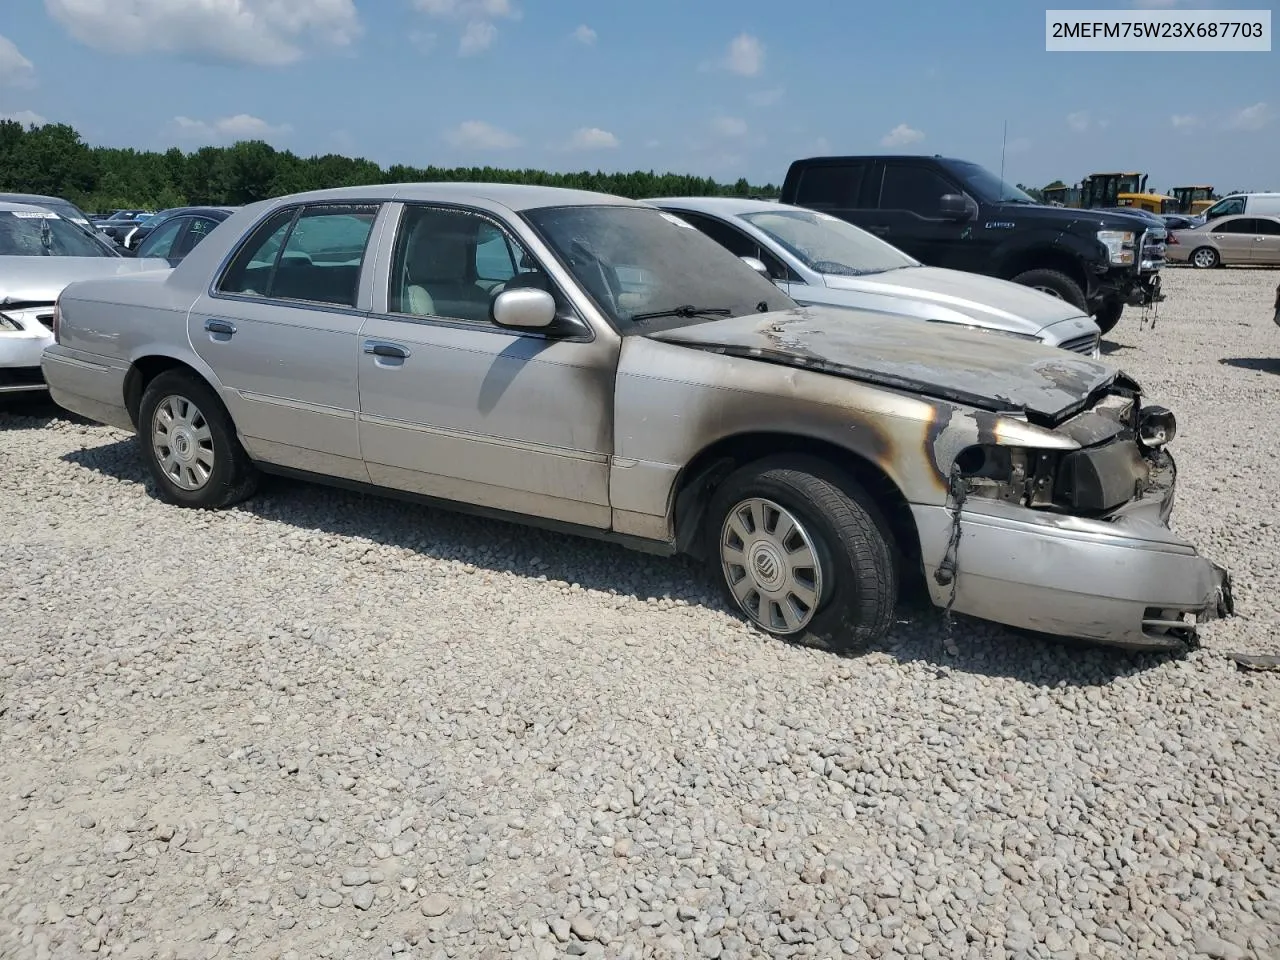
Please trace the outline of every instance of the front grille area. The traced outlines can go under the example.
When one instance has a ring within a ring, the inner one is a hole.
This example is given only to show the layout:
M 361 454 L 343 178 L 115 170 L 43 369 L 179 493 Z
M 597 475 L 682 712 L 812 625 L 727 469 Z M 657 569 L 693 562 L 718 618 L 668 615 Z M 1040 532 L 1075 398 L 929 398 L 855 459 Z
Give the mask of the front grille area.
M 1098 346 L 1098 337 L 1092 334 L 1063 341 L 1059 346 L 1062 349 L 1088 356 L 1093 356 Z

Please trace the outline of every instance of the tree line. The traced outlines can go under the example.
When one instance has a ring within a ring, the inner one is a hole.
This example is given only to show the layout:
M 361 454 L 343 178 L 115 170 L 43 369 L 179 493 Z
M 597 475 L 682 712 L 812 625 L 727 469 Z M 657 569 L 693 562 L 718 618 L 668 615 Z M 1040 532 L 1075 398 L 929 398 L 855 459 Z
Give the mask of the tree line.
M 587 171 L 556 173 L 533 169 L 415 167 L 397 164 L 384 168 L 370 160 L 331 154 L 303 157 L 259 140 L 242 141 L 226 147 L 206 146 L 189 153 L 175 147 L 162 152 L 88 145 L 74 128 L 66 124 L 24 125 L 13 121 L 0 121 L 0 190 L 64 197 L 91 212 L 128 208 L 156 210 L 183 205 L 239 205 L 306 190 L 381 183 L 438 181 L 519 183 L 592 190 L 628 197 L 698 195 L 779 196 L 776 185 L 752 186 L 745 178 L 722 184 L 711 178 L 647 171 L 612 173 Z

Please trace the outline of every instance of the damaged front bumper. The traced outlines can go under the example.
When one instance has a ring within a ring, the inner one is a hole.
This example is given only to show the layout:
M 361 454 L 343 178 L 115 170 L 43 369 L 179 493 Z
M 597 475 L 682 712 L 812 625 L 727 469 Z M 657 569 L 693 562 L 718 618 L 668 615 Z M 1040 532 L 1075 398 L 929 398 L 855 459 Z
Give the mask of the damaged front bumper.
M 1229 571 L 1207 559 L 1167 527 L 1174 496 L 1174 473 L 1165 483 L 1098 520 L 1027 508 L 998 500 L 968 499 L 959 512 L 960 538 L 951 557 L 947 556 L 956 523 L 952 508 L 912 505 L 921 544 L 926 580 L 934 603 L 958 612 L 1020 628 L 1135 649 L 1182 650 L 1196 646 L 1198 624 L 1234 614 Z

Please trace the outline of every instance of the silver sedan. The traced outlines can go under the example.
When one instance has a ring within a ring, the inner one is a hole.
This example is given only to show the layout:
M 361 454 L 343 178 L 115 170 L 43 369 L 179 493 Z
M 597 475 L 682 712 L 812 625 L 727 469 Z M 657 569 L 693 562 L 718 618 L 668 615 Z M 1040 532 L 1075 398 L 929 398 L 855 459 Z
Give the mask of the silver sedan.
M 774 284 L 670 212 L 609 196 L 547 188 L 459 183 L 357 187 L 288 196 L 242 208 L 167 275 L 74 283 L 61 296 L 43 368 L 55 401 L 75 412 L 137 433 L 160 497 L 185 507 L 224 507 L 251 495 L 262 471 L 354 485 L 605 538 L 650 552 L 701 556 L 734 608 L 766 632 L 850 649 L 891 630 L 900 582 L 921 581 L 937 606 L 1031 629 L 1141 648 L 1178 648 L 1194 642 L 1197 621 L 1231 612 L 1229 575 L 1167 527 L 1175 490 L 1173 413 L 1144 401 L 1139 386 L 1110 364 L 1041 345 L 941 324 L 925 339 L 891 314 L 799 306 Z

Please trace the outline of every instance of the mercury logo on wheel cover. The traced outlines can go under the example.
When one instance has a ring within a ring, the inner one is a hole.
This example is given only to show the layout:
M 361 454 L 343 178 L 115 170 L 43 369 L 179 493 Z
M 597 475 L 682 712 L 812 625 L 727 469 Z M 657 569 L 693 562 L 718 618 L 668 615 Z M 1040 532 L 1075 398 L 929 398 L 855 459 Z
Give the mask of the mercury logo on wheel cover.
M 781 558 L 771 544 L 766 542 L 758 542 L 752 549 L 752 565 L 755 578 L 761 587 L 766 590 L 776 590 L 782 586 L 785 568 Z

